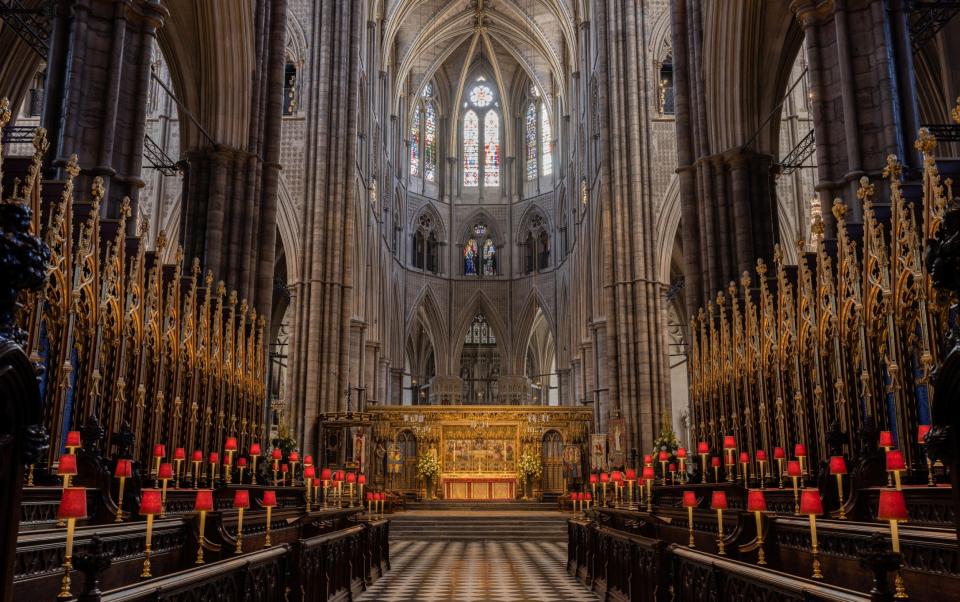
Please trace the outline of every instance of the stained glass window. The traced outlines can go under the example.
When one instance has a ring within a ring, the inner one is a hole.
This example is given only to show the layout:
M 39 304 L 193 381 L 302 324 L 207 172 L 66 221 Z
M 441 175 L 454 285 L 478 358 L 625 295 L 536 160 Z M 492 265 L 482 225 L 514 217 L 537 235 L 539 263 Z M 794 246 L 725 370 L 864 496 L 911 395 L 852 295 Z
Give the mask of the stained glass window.
M 489 238 L 484 242 L 483 255 L 483 275 L 489 275 L 491 276 L 496 274 L 496 247 L 493 241 Z
M 536 86 L 535 84 L 531 84 L 529 91 L 530 95 L 535 98 L 539 98 L 540 94 L 539 90 Z
M 496 339 L 492 329 L 489 326 L 483 314 L 476 314 L 470 328 L 465 337 L 465 344 L 472 345 L 496 345 Z
M 479 273 L 478 264 L 480 260 L 479 255 L 477 241 L 474 239 L 470 239 L 464 246 L 464 275 L 476 275 Z
M 484 184 L 488 186 L 499 186 L 500 180 L 500 154 L 499 131 L 499 119 L 496 111 L 491 110 L 486 113 L 484 120 L 484 145 L 485 149 L 484 170 Z
M 493 92 L 487 85 L 476 85 L 471 91 L 469 95 L 470 102 L 476 106 L 482 108 L 490 105 L 493 99 Z
M 463 135 L 463 184 L 467 187 L 475 187 L 479 185 L 479 120 L 477 114 L 472 110 L 468 110 L 464 116 Z
M 541 134 L 541 141 L 542 149 L 541 153 L 542 175 L 552 175 L 552 134 L 550 126 L 549 117 L 545 103 L 541 103 L 540 108 Z
M 433 96 L 433 92 L 432 83 L 428 82 L 424 88 L 421 95 L 424 98 L 430 98 Z
M 427 181 L 434 182 L 436 177 L 436 153 L 437 149 L 436 132 L 436 113 L 433 102 L 428 101 L 425 106 L 424 131 L 424 176 Z
M 414 110 L 411 122 L 410 163 L 410 176 L 420 176 L 420 108 L 418 107 Z
M 527 180 L 532 180 L 536 179 L 538 170 L 537 161 L 537 122 L 536 105 L 531 102 L 527 108 L 525 116 L 525 128 L 526 160 Z

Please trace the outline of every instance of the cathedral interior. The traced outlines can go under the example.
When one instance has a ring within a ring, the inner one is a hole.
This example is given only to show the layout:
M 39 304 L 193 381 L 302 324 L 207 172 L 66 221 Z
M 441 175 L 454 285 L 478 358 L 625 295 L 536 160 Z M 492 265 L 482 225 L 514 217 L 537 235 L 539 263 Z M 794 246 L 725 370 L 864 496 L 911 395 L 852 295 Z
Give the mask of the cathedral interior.
M 126 600 L 831 600 L 960 599 L 960 121 L 960 2 L 949 0 L 0 0 L 0 488 L 0 600 Z

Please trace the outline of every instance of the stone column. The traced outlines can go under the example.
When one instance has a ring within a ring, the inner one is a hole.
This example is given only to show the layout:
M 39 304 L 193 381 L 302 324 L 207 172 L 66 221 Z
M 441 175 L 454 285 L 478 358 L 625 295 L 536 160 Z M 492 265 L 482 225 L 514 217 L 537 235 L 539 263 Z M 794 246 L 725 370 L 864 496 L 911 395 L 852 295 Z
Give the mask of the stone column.
M 157 29 L 162 26 L 168 12 L 157 0 L 55 0 L 53 7 L 43 122 L 51 142 L 46 163 L 49 177 L 63 177 L 62 173 L 53 173 L 63 168 L 71 155 L 78 154 L 82 177 L 76 187 L 86 191 L 93 177 L 102 176 L 106 189 L 103 211 L 105 216 L 116 217 L 123 197 L 130 197 L 135 211 L 139 191 L 144 185 L 141 175 L 143 142 L 150 75 L 151 50 Z

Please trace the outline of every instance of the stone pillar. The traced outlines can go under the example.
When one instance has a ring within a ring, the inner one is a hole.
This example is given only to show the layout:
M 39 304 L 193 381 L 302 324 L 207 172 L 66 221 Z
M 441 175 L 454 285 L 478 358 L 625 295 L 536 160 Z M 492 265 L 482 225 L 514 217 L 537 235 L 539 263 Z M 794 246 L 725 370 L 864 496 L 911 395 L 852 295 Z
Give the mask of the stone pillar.
M 141 175 L 143 142 L 150 76 L 151 50 L 157 29 L 162 26 L 168 12 L 157 0 L 56 0 L 53 6 L 43 122 L 51 142 L 46 164 L 49 177 L 62 178 L 61 170 L 73 154 L 78 154 L 82 177 L 77 189 L 87 190 L 93 177 L 102 176 L 106 189 L 103 214 L 110 217 L 117 216 L 123 197 L 130 197 L 135 211 L 139 191 L 144 185 Z

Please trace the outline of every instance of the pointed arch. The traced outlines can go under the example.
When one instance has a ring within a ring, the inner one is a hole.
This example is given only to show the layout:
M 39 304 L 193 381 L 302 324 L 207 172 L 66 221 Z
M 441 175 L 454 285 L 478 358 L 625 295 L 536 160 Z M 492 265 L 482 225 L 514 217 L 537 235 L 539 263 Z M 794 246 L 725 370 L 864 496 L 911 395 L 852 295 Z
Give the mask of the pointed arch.
M 671 261 L 674 245 L 680 225 L 681 216 L 679 179 L 675 174 L 671 179 L 658 214 L 655 230 L 656 235 L 658 266 L 658 275 L 661 282 L 670 284 L 670 275 Z
M 496 337 L 496 347 L 501 359 L 501 366 L 512 366 L 513 352 L 509 344 L 508 329 L 500 312 L 495 307 L 483 290 L 476 290 L 471 296 L 467 302 L 463 304 L 455 320 L 454 326 L 451 331 L 453 336 L 450 348 L 452 352 L 449 357 L 451 364 L 459 367 L 465 341 L 465 337 L 476 313 L 482 313 Z
M 530 291 L 522 306 L 516 326 L 515 335 L 511 345 L 517 352 L 512 365 L 515 374 L 524 374 L 524 365 L 527 347 L 538 311 L 542 314 L 555 343 L 558 339 L 556 321 L 541 291 L 535 285 Z
M 410 336 L 417 321 L 422 323 L 433 345 L 437 375 L 449 374 L 449 359 L 450 355 L 448 341 L 442 313 L 432 290 L 429 286 L 424 286 L 420 291 L 406 319 L 403 339 L 405 348 L 406 342 Z

